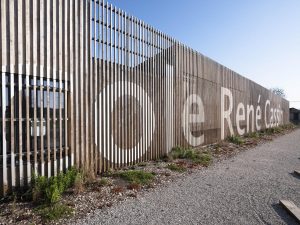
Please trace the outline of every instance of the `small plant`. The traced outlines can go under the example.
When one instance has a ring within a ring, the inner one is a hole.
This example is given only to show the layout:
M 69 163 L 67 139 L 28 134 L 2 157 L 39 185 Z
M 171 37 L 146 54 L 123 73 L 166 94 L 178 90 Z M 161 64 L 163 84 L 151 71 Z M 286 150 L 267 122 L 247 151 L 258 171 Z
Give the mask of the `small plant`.
M 12 203 L 11 208 L 12 214 L 14 214 L 16 210 L 17 197 L 17 193 L 15 192 L 13 192 L 12 197 Z
M 268 128 L 264 131 L 267 135 L 278 134 L 282 133 L 284 130 L 289 129 L 288 127 L 291 127 L 288 125 L 284 125 L 280 126 Z
M 116 194 L 118 194 L 124 192 L 124 188 L 120 186 L 117 186 L 111 189 L 111 193 Z
M 170 153 L 170 155 L 173 159 L 184 158 L 185 158 L 185 154 L 187 150 L 188 149 L 179 146 L 175 146 L 177 147 L 174 147 Z
M 54 183 L 50 185 L 46 190 L 46 198 L 48 202 L 52 204 L 56 203 L 60 200 L 61 194 L 62 193 L 58 186 L 58 183 L 56 182 L 52 182 Z
M 132 190 L 137 190 L 141 189 L 141 185 L 136 183 L 132 183 L 128 185 L 127 188 L 127 189 Z
M 127 181 L 131 184 L 133 183 L 137 184 L 144 185 L 151 183 L 154 178 L 155 175 L 152 173 L 147 172 L 140 170 L 127 170 L 129 171 L 124 171 L 117 174 L 119 177 Z
M 43 220 L 48 221 L 52 221 L 57 220 L 63 217 L 71 215 L 73 213 L 73 209 L 66 205 L 59 203 L 55 204 L 49 205 L 42 205 L 36 208 L 37 213 L 41 216 Z
M 145 162 L 141 162 L 136 165 L 139 167 L 146 167 L 147 165 L 147 163 Z
M 47 177 L 43 176 L 33 176 L 32 183 L 32 187 L 31 192 L 32 196 L 32 200 L 37 203 L 42 201 L 43 202 L 51 203 L 52 204 L 57 202 L 60 200 L 61 194 L 71 187 L 74 186 L 77 178 L 80 174 L 76 169 L 72 168 L 65 173 L 60 173 L 56 176 L 48 179 Z
M 33 202 L 37 203 L 39 201 L 45 197 L 46 193 L 46 189 L 48 185 L 48 179 L 44 176 L 39 176 L 33 175 L 32 184 L 32 189 L 31 194 L 32 192 L 32 198 Z
M 104 177 L 99 180 L 99 185 L 102 186 L 107 186 L 111 185 L 111 182 L 106 178 Z
M 84 182 L 83 175 L 79 173 L 78 173 L 76 177 L 75 176 L 74 186 L 73 184 L 74 188 L 74 192 L 77 194 L 82 193 L 84 190 Z
M 194 163 L 199 164 L 205 166 L 209 166 L 211 164 L 212 160 L 212 155 L 208 152 L 201 152 L 203 153 L 199 153 L 197 159 L 194 160 Z
M 229 143 L 230 142 L 238 145 L 242 145 L 244 142 L 243 138 L 239 136 L 231 136 L 229 137 L 228 138 Z
M 183 173 L 184 172 L 187 170 L 183 165 L 180 165 L 172 163 L 170 164 L 169 164 L 165 167 L 168 168 L 170 170 L 177 172 Z
M 255 139 L 260 137 L 260 133 L 258 132 L 252 132 L 250 133 L 245 135 L 244 137 L 249 138 L 255 138 Z

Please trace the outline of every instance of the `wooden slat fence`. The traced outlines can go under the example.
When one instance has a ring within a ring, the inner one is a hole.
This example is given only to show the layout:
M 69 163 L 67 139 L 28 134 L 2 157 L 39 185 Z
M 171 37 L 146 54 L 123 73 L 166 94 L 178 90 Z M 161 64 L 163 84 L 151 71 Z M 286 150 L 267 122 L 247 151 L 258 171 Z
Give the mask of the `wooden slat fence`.
M 155 159 L 167 153 L 176 145 L 187 146 L 197 146 L 215 142 L 230 135 L 239 134 L 287 123 L 289 103 L 285 99 L 275 96 L 266 89 L 208 58 L 149 25 L 106 2 L 94 0 L 77 1 L 73 0 L 1 0 L 0 11 L 0 64 L 1 68 L 0 97 L 0 190 L 2 195 L 17 187 L 27 186 L 33 174 L 39 174 L 49 177 L 72 166 L 80 167 L 100 173 L 111 168 L 117 168 L 147 160 Z

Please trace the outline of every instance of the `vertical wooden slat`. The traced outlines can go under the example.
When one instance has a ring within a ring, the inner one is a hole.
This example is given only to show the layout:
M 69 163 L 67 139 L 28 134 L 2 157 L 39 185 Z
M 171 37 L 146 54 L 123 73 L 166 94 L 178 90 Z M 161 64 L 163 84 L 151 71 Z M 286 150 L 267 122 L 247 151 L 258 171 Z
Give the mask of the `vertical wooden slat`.
M 112 24 L 111 22 L 111 26 L 113 29 L 113 53 L 114 58 L 113 61 L 113 66 L 114 70 L 113 77 L 113 82 L 114 84 L 117 83 L 117 56 L 116 58 L 117 49 L 116 49 L 118 45 L 117 46 L 116 39 L 117 34 L 116 29 L 116 19 L 117 21 L 116 12 L 116 7 L 113 7 L 112 5 L 111 13 L 114 15 L 111 15 L 111 18 L 114 18 Z M 115 147 L 117 142 L 117 132 L 114 130 L 118 128 L 117 127 L 118 120 L 116 110 L 113 115 L 113 130 L 114 128 L 113 137 L 114 143 L 112 143 L 113 156 L 114 162 L 114 168 L 116 168 L 119 163 L 118 158 L 118 152 L 120 151 L 116 151 Z M 113 89 L 113 99 L 117 99 L 118 95 L 117 96 L 118 90 L 116 87 L 114 91 Z M 118 103 L 113 101 L 113 102 L 111 103 L 115 105 L 113 107 L 118 110 L 116 103 Z
M 11 163 L 10 168 L 11 172 L 10 177 L 10 184 L 14 189 L 15 185 L 16 174 L 15 169 L 15 139 L 14 118 L 15 118 L 14 111 L 14 105 L 15 100 L 14 91 L 14 86 L 15 60 L 15 44 L 14 39 L 15 35 L 14 16 L 14 10 L 15 2 L 10 0 L 9 5 L 9 32 L 8 36 L 9 40 L 9 60 L 10 66 L 9 64 L 10 78 L 10 95 L 8 99 L 10 106 L 10 147 L 9 145 L 10 153 L 10 161 Z
M 112 113 L 110 109 L 112 108 L 113 100 L 112 102 L 113 96 L 113 94 L 114 90 L 112 90 L 113 78 L 113 59 L 112 55 L 113 51 L 112 44 L 112 33 L 113 35 L 112 26 L 113 26 L 112 21 L 112 7 L 111 3 L 109 6 L 107 3 L 107 7 L 109 15 L 109 24 L 107 24 L 109 29 L 109 43 L 108 41 L 109 47 L 109 57 L 108 61 L 109 71 L 109 77 L 108 82 L 109 86 L 108 103 L 108 111 L 107 111 L 109 118 L 112 118 Z M 108 162 L 109 164 L 109 168 L 111 168 L 114 166 L 112 162 L 112 160 L 114 156 L 113 152 L 112 133 L 108 134 L 108 136 L 109 158 Z M 112 119 L 109 120 L 111 121 L 108 121 L 108 125 L 109 129 L 107 129 L 111 131 L 114 129 L 112 129 L 114 124 Z
M 79 22 L 78 24 L 79 28 L 79 32 L 78 36 L 79 40 L 79 50 L 78 48 L 79 54 L 78 56 L 80 68 L 79 71 L 79 89 L 76 91 L 79 91 L 79 109 L 80 107 L 79 114 L 79 120 L 80 140 L 80 150 L 81 164 L 80 164 L 82 168 L 85 168 L 86 159 L 85 148 L 86 150 L 85 136 L 84 138 L 85 133 L 84 118 L 85 118 L 84 113 L 84 81 L 85 79 L 83 78 L 84 74 L 84 59 L 85 61 L 84 51 L 83 46 L 84 48 L 84 32 L 83 28 L 84 18 L 84 5 L 83 1 L 79 1 L 78 5 L 79 7 Z
M 50 109 L 49 102 L 50 104 L 50 99 L 49 94 L 50 96 L 50 90 L 49 86 L 50 86 L 51 66 L 51 55 L 52 51 L 51 44 L 51 19 L 50 21 L 51 15 L 51 0 L 47 0 L 47 4 L 46 8 L 47 12 L 47 25 L 46 40 L 47 52 L 46 56 L 47 64 L 46 77 L 47 81 L 46 94 L 47 95 L 43 97 L 46 99 L 47 108 L 46 125 L 46 130 L 47 150 L 47 176 L 50 177 L 51 175 L 51 155 L 50 136 L 50 131 L 51 133 L 50 124 Z
M 68 28 L 69 36 L 68 43 L 69 43 L 68 48 L 68 53 L 69 57 L 68 64 L 69 79 L 70 83 L 69 90 L 69 95 L 70 99 L 69 100 L 68 109 L 70 117 L 69 119 L 70 121 L 70 137 L 70 162 L 71 166 L 74 166 L 75 162 L 77 160 L 77 156 L 75 160 L 76 149 L 75 144 L 76 146 L 75 139 L 75 120 L 74 99 L 75 101 L 74 94 L 74 78 L 75 74 L 74 67 L 74 49 L 75 43 L 74 34 L 75 18 L 74 20 L 75 9 L 74 0 L 69 0 L 69 6 L 70 10 L 67 8 L 64 10 L 69 12 L 68 19 L 69 17 Z
M 6 119 L 5 112 L 7 103 L 6 102 L 6 96 L 5 77 L 5 73 L 1 73 L 2 77 L 2 90 L 2 110 L 1 114 L 2 120 L 2 147 L 2 166 L 3 170 L 2 179 L 2 186 L 4 187 L 1 187 L 3 194 L 4 196 L 8 188 L 7 169 L 7 152 L 6 133 Z M 5 8 L 5 3 L 4 6 Z
M 91 135 L 90 131 L 91 125 L 90 121 L 91 117 L 90 100 L 90 93 L 92 90 L 92 86 L 90 86 L 90 78 L 91 74 L 90 67 L 90 42 L 90 32 L 88 32 L 90 29 L 90 22 L 88 12 L 89 1 L 83 1 L 84 10 L 84 14 L 83 18 L 84 18 L 83 24 L 84 28 L 83 32 L 84 40 L 83 46 L 84 50 L 84 66 L 83 70 L 84 74 L 84 108 L 84 127 L 85 149 L 85 160 L 85 166 L 91 174 L 93 171 L 91 167 L 91 160 L 92 150 L 90 144 Z
M 125 67 L 126 69 L 125 62 L 125 40 L 126 34 L 125 25 L 125 21 L 124 14 L 123 10 L 120 11 L 121 15 L 121 32 L 122 30 L 121 39 L 121 49 L 122 47 L 121 56 L 121 66 L 122 70 L 121 73 L 121 81 L 125 81 Z M 121 115 L 120 115 L 122 123 L 121 122 L 122 126 L 120 127 L 121 131 L 121 140 L 122 146 L 125 146 L 125 126 L 123 126 L 123 125 L 125 121 L 125 106 L 124 108 L 125 102 L 123 97 L 121 100 Z M 121 165 L 122 167 L 125 163 L 125 157 L 126 151 L 122 151 L 121 156 Z M 122 96 L 124 92 L 124 86 L 122 86 L 120 91 L 121 93 Z
M 79 75 L 80 77 L 79 71 L 78 52 L 80 48 L 79 49 L 78 28 L 79 24 L 78 19 L 79 19 L 78 6 L 79 3 L 76 1 L 74 1 L 74 8 L 75 6 L 74 13 L 74 64 L 75 68 L 74 75 L 74 102 L 73 100 L 74 113 L 75 121 L 75 128 L 74 132 L 75 142 L 75 146 L 74 146 L 76 162 L 75 163 L 76 167 L 78 167 L 81 165 L 80 156 L 81 156 L 80 151 L 79 122 L 79 106 L 80 108 L 79 96 L 78 92 L 80 92 L 78 82 L 79 84 Z
M 57 55 L 58 50 L 57 45 L 58 41 L 57 30 L 57 18 L 58 20 L 57 13 L 57 1 L 55 0 L 53 1 L 52 2 L 53 6 L 52 11 L 52 36 L 51 34 L 52 40 L 52 49 L 53 51 L 51 57 L 52 55 L 52 74 L 51 72 L 52 77 L 53 87 L 53 91 L 51 92 L 52 96 L 50 94 L 50 104 L 53 103 L 52 114 L 51 120 L 53 129 L 52 132 L 53 137 L 51 141 L 53 145 L 51 149 L 53 156 L 53 164 L 52 162 L 54 176 L 58 175 L 57 174 L 57 149 L 56 142 L 57 144 L 56 129 L 56 125 L 57 117 L 56 112 L 57 98 L 56 100 L 57 83 L 56 78 L 57 80 L 58 58 L 58 53 Z
M 46 6 L 44 1 L 40 1 L 42 2 L 39 2 L 39 8 L 37 11 L 39 14 L 39 22 L 40 20 L 39 27 L 40 32 L 39 39 L 39 51 L 40 73 L 40 89 L 39 87 L 40 95 L 40 120 L 39 118 L 40 124 L 39 130 L 40 132 L 40 165 L 41 165 L 40 169 L 40 173 L 43 177 L 45 174 L 45 166 L 44 160 L 45 162 L 44 156 L 45 152 L 44 145 L 44 125 L 45 127 L 44 120 L 44 113 L 43 113 L 45 105 L 44 104 L 44 90 L 43 85 L 44 87 L 45 69 L 45 38 L 45 33 L 46 29 L 45 24 L 46 21 L 45 16 L 46 11 L 45 10 L 45 6 Z
M 122 80 L 121 75 L 121 65 L 122 67 L 121 60 L 121 52 L 122 54 L 121 47 L 121 30 L 120 32 L 121 27 L 120 22 L 121 24 L 121 13 L 119 9 L 116 9 L 117 22 L 117 26 L 115 26 L 115 29 L 117 29 L 117 33 L 114 34 L 118 36 L 116 45 L 118 46 L 117 51 L 117 71 L 116 82 L 120 82 Z M 121 98 L 119 98 L 117 107 L 118 109 L 117 122 L 118 124 L 117 129 L 118 142 L 119 146 L 122 146 L 121 141 L 122 141 L 121 136 L 122 135 L 121 128 L 122 121 L 121 112 L 122 108 L 121 102 Z M 121 151 L 118 152 L 118 157 L 117 161 L 118 163 L 118 167 L 120 167 L 122 162 L 121 159 Z M 119 87 L 117 91 L 116 89 L 116 95 L 119 96 L 120 96 L 121 92 L 121 87 Z
M 95 73 L 92 66 L 92 61 L 91 40 L 90 24 L 91 22 L 91 8 L 92 2 L 88 1 L 86 3 L 86 30 L 85 32 L 87 37 L 86 38 L 86 55 L 88 79 L 86 85 L 86 90 L 87 90 L 89 94 L 86 98 L 87 104 L 89 108 L 89 116 L 87 119 L 88 123 L 87 130 L 87 135 L 86 133 L 87 139 L 88 147 L 87 151 L 89 151 L 89 164 L 90 172 L 96 172 L 94 153 L 94 145 L 95 139 L 94 141 L 95 134 L 93 129 L 95 124 L 94 119 L 94 114 L 95 110 L 94 105 L 94 96 L 93 98 L 94 91 L 93 78 L 95 75 Z
M 125 34 L 124 43 L 124 81 L 127 81 L 128 79 L 128 27 L 127 14 L 128 13 L 124 12 L 124 30 Z M 127 148 L 128 144 L 128 131 L 126 125 L 127 125 L 128 117 L 127 111 L 128 105 L 127 106 L 128 102 L 127 99 L 124 99 L 124 114 L 123 112 L 124 117 L 124 121 L 126 121 L 125 123 L 123 133 L 124 131 L 124 146 Z M 128 165 L 128 153 L 127 149 L 124 152 L 124 165 Z M 127 84 L 124 88 L 124 92 L 128 91 L 127 90 Z
M 18 79 L 17 83 L 18 95 L 17 99 L 19 107 L 18 108 L 18 128 L 19 132 L 18 137 L 19 143 L 17 143 L 19 151 L 19 158 L 18 156 L 19 164 L 19 185 L 22 186 L 24 185 L 24 179 L 23 158 L 23 134 L 22 121 L 23 117 L 22 112 L 22 98 L 23 94 L 22 89 L 22 75 L 25 74 L 23 62 L 24 49 L 23 40 L 23 25 L 22 27 L 23 21 L 23 2 L 18 2 L 17 6 L 16 4 L 17 12 L 17 51 L 18 55 L 17 59 L 18 63 Z
M 34 107 L 33 112 L 33 134 L 34 138 L 33 142 L 34 154 L 34 173 L 38 175 L 38 162 L 37 153 L 38 155 L 37 148 L 37 94 L 36 96 L 37 90 L 37 61 L 38 55 L 37 57 L 38 52 L 37 51 L 38 37 L 37 30 L 38 26 L 37 15 L 38 14 L 37 9 L 37 1 L 33 0 L 32 5 L 32 29 L 33 33 L 32 40 L 32 46 L 33 44 L 32 50 L 33 54 L 32 55 L 32 59 L 33 69 L 32 67 L 33 75 L 33 101 L 32 103 Z
M 57 27 L 58 33 L 58 55 L 58 70 L 57 68 L 58 74 L 58 103 L 58 119 L 57 117 L 58 124 L 58 128 L 57 126 L 59 136 L 57 142 L 58 142 L 59 152 L 59 172 L 63 172 L 63 155 L 62 136 L 63 136 L 62 131 L 63 120 L 62 111 L 62 86 L 63 66 L 63 44 L 62 35 L 64 26 L 63 21 L 62 6 L 63 2 L 62 1 L 58 1 L 57 8 L 58 6 L 58 29 Z
M 100 172 L 101 172 L 105 169 L 105 165 L 104 152 L 106 149 L 104 148 L 105 132 L 105 127 L 103 122 L 105 121 L 105 117 L 104 117 L 102 112 L 106 113 L 104 109 L 103 111 L 103 103 L 105 99 L 104 99 L 103 95 L 101 95 L 101 99 L 99 99 L 98 113 L 99 119 L 99 143 L 101 143 L 101 145 L 99 145 L 99 152 L 101 152 L 99 165 L 100 163 Z M 105 55 L 104 50 L 104 37 L 105 39 L 104 30 L 105 32 L 104 24 L 102 24 L 101 27 L 101 58 L 100 56 L 101 62 L 101 71 L 99 71 L 99 86 L 98 90 L 100 91 L 103 86 L 105 75 L 105 63 L 104 59 Z M 101 9 L 102 19 L 103 23 L 105 21 L 104 14 L 104 9 L 103 0 L 101 0 Z

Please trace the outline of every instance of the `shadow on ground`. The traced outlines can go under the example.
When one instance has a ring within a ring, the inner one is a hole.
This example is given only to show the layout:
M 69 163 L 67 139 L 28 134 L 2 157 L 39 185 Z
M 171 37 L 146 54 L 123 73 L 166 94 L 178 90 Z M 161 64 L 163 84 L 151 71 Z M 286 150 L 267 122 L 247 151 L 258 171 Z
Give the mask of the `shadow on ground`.
M 291 215 L 278 203 L 279 204 L 272 204 L 272 207 L 285 223 L 289 225 L 299 225 L 299 224 L 295 218 Z
M 300 179 L 300 175 L 297 174 L 293 172 L 292 173 L 288 173 L 293 177 L 299 179 Z

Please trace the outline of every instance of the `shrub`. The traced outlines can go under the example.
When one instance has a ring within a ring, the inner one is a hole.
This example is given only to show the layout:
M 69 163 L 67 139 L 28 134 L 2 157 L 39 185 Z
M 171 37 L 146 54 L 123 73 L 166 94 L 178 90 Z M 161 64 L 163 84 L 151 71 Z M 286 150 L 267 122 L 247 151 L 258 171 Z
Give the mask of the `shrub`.
M 52 204 L 58 202 L 60 200 L 61 194 L 62 193 L 58 186 L 58 185 L 56 182 L 52 184 L 46 189 L 46 198 L 48 202 Z
M 61 194 L 71 187 L 74 186 L 76 179 L 80 174 L 76 169 L 72 168 L 65 173 L 59 173 L 57 176 L 49 178 L 49 179 L 44 176 L 33 176 L 32 185 L 32 199 L 34 202 L 41 201 L 45 201 L 52 204 L 58 202 L 61 196 Z

